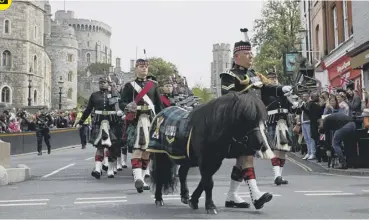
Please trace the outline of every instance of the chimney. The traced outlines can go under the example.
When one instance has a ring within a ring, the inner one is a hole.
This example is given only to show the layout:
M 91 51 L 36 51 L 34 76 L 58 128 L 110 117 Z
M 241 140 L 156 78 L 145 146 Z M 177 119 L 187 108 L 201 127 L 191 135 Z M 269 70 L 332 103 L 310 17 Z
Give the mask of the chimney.
M 130 71 L 133 71 L 135 68 L 135 60 L 130 60 Z

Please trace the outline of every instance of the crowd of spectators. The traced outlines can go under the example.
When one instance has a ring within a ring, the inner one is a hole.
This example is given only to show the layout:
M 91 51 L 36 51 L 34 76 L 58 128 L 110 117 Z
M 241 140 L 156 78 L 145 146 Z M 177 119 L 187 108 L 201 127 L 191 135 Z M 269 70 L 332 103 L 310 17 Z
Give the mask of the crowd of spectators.
M 7 109 L 0 113 L 0 133 L 17 133 L 22 132 L 35 131 L 35 121 L 38 113 L 31 114 L 25 110 L 12 108 L 14 109 Z M 49 110 L 48 114 L 49 113 L 53 119 L 53 123 L 50 125 L 50 129 L 67 128 L 72 127 L 75 121 L 77 113 L 77 109 L 73 109 L 71 110 Z

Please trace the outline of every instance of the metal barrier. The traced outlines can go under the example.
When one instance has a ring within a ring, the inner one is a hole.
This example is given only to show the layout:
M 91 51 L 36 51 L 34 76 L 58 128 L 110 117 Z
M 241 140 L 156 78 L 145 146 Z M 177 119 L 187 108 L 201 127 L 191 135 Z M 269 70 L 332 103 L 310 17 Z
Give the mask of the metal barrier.
M 21 133 L 8 133 L 0 134 L 0 139 L 5 142 L 9 142 L 11 145 L 11 155 L 21 154 L 26 153 L 37 152 L 37 141 L 35 132 L 23 132 Z M 50 141 L 52 150 L 63 147 L 80 144 L 80 139 L 78 130 L 75 128 L 67 128 L 65 129 L 60 129 L 50 130 L 51 136 Z M 43 139 L 43 150 L 47 149 Z

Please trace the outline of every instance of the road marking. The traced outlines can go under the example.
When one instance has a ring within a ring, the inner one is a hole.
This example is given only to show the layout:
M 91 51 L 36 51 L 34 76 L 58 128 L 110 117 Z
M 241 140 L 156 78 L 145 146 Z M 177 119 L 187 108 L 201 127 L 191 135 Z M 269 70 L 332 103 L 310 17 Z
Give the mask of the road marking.
M 85 160 L 85 161 L 94 159 L 96 157 L 90 157 L 83 160 Z
M 56 170 L 42 177 L 42 178 L 46 178 L 59 172 L 70 167 L 75 165 L 75 163 L 71 163 L 73 164 L 70 164 L 66 166 Z
M 240 192 L 238 193 L 239 197 L 250 197 L 250 193 L 248 192 Z M 279 196 L 283 196 L 279 194 L 272 194 L 273 196 L 277 196 L 278 197 Z M 227 193 L 223 193 L 226 195 L 227 195 Z
M 306 193 L 340 193 L 343 191 L 338 191 L 324 190 L 317 190 L 313 191 L 295 191 L 293 192 Z
M 127 200 L 108 200 L 106 201 L 78 201 L 73 203 L 76 204 L 95 204 L 110 203 L 114 203 L 127 202 Z
M 251 196 L 249 195 L 239 195 L 239 197 L 245 198 L 249 198 Z M 272 194 L 275 198 L 275 196 L 278 197 L 283 195 L 277 194 Z
M 36 202 L 49 201 L 49 199 L 26 199 L 22 200 L 0 200 L 0 203 L 5 203 L 20 202 Z
M 162 197 L 178 197 L 181 195 L 162 195 Z M 150 196 L 153 198 L 154 198 L 154 195 Z
M 107 199 L 125 199 L 126 197 L 127 196 L 123 196 L 119 197 L 98 197 L 84 198 L 78 198 L 75 200 L 92 200 Z
M 304 170 L 307 171 L 312 172 L 312 169 L 311 168 L 307 166 L 302 163 L 299 162 L 295 160 L 290 157 L 287 157 L 286 159 L 300 167 Z
M 364 192 L 369 192 L 369 190 L 361 190 Z
M 0 204 L 0 207 L 4 207 L 15 206 L 32 206 L 43 205 L 47 205 L 47 203 L 10 203 L 8 204 Z
M 310 194 L 305 194 L 303 195 L 310 196 L 327 196 L 342 195 L 356 195 L 353 193 L 314 193 Z
M 364 176 L 348 175 L 344 175 L 329 173 L 319 173 L 317 174 L 323 175 L 336 176 L 341 177 L 352 178 L 365 179 L 369 179 L 369 176 Z
M 178 197 L 170 197 L 166 198 L 163 198 L 163 200 L 179 200 L 182 198 Z M 204 199 L 204 197 L 200 197 L 199 199 Z

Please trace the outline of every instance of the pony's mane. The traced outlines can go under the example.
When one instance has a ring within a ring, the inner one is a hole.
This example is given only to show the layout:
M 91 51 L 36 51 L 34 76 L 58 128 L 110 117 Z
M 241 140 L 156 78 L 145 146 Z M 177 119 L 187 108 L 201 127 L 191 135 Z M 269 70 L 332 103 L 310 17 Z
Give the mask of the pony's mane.
M 199 127 L 206 130 L 207 138 L 216 139 L 234 130 L 236 126 L 242 124 L 242 130 L 248 130 L 254 126 L 258 126 L 259 121 L 266 119 L 267 115 L 265 107 L 261 100 L 253 94 L 247 93 L 239 94 L 241 93 L 229 93 L 229 94 L 222 96 L 196 108 L 190 113 L 190 121 L 191 125 Z

